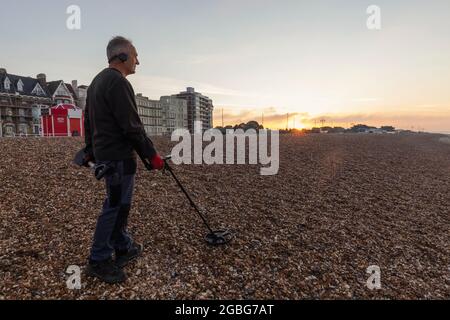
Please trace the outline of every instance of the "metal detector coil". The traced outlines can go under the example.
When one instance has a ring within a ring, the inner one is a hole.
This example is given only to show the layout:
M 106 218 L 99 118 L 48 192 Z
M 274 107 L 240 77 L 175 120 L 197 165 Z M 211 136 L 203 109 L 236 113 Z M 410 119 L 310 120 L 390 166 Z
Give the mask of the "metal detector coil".
M 205 237 L 205 241 L 209 244 L 214 246 L 223 245 L 229 243 L 233 238 L 233 234 L 228 230 L 218 230 L 216 231 L 211 232 L 213 233 L 208 233 Z

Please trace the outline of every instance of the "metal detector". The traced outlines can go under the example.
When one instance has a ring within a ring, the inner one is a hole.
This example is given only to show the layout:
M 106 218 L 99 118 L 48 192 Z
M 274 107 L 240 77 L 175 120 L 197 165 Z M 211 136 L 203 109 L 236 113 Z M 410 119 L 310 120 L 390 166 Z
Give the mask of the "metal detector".
M 224 245 L 228 243 L 232 240 L 234 236 L 232 232 L 227 229 L 213 230 L 208 223 L 204 216 L 201 212 L 179 180 L 168 163 L 172 156 L 168 156 L 163 158 L 164 164 L 164 171 L 168 171 L 172 176 L 178 185 L 189 201 L 190 205 L 193 207 L 200 217 L 207 228 L 209 232 L 203 239 L 210 245 L 215 246 Z M 74 163 L 80 166 L 84 166 L 89 168 L 93 170 L 97 179 L 100 180 L 112 169 L 108 165 L 104 164 L 98 165 L 91 161 L 86 161 L 86 154 L 83 148 L 75 155 Z M 152 166 L 149 161 L 150 160 L 140 157 L 145 166 L 149 171 L 153 170 Z
M 179 180 L 168 163 L 172 156 L 168 156 L 163 159 L 165 165 L 163 170 L 170 173 L 176 182 L 189 201 L 190 205 L 193 207 L 200 217 L 207 228 L 209 232 L 203 239 L 210 245 L 215 246 L 224 245 L 228 243 L 232 240 L 234 236 L 232 232 L 227 229 L 213 230 L 208 223 L 204 216 L 201 212 Z M 145 160 L 145 165 L 149 170 L 152 166 Z

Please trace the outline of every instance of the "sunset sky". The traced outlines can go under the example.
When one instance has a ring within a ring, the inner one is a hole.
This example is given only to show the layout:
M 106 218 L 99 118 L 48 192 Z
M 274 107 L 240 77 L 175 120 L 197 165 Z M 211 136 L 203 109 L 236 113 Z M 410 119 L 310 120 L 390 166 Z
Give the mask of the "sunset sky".
M 450 1 L 446 0 L 354 0 L 278 1 L 250 0 L 108 1 L 103 0 L 37 1 L 1 1 L 0 21 L 1 38 L 0 67 L 6 68 L 9 73 L 35 77 L 39 73 L 46 73 L 49 80 L 76 80 L 87 85 L 106 64 L 105 47 L 112 35 L 123 35 L 132 39 L 137 47 L 141 62 L 137 74 L 128 78 L 137 91 L 156 100 L 162 95 L 173 94 L 191 86 L 213 99 L 215 107 L 215 125 L 222 125 L 222 108 L 226 125 L 252 120 L 260 121 L 264 112 L 266 127 L 286 128 L 286 114 L 290 113 L 290 127 L 312 127 L 317 120 L 325 119 L 327 125 L 348 127 L 353 123 L 364 123 L 378 126 L 387 124 L 406 129 L 420 129 L 428 131 L 450 131 Z M 81 30 L 68 30 L 66 8 L 73 3 L 81 7 Z M 368 15 L 365 11 L 370 4 L 381 7 L 381 30 L 369 30 L 366 26 Z

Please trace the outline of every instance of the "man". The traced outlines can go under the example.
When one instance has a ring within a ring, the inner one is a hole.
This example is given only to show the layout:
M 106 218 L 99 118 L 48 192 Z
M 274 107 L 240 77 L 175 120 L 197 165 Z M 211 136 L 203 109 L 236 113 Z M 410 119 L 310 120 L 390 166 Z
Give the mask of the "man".
M 134 182 L 137 164 L 136 159 L 136 151 L 140 158 L 151 164 L 152 168 L 158 170 L 163 169 L 164 164 L 147 135 L 138 114 L 133 88 L 125 77 L 135 73 L 136 67 L 139 63 L 137 51 L 130 40 L 122 37 L 114 37 L 107 46 L 107 55 L 109 67 L 100 72 L 94 79 L 88 89 L 85 113 L 85 136 L 87 160 L 94 161 L 98 164 L 104 164 L 110 168 L 105 176 L 107 197 L 104 202 L 102 211 L 98 219 L 87 269 L 87 274 L 108 283 L 119 283 L 125 281 L 126 276 L 122 268 L 130 261 L 141 255 L 143 249 L 142 245 L 135 243 L 127 231 L 127 221 L 131 206 L 134 186 Z M 111 258 L 115 252 L 115 261 Z

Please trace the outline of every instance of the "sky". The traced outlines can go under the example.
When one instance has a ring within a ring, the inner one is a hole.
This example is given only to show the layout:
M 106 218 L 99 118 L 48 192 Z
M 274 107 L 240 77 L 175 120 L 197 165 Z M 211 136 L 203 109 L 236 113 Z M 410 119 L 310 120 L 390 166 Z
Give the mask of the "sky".
M 6 68 L 9 73 L 35 77 L 39 73 L 45 73 L 48 80 L 78 80 L 79 84 L 89 85 L 94 76 L 106 66 L 105 47 L 112 36 L 121 35 L 131 38 L 137 48 L 141 64 L 136 75 L 128 77 L 136 91 L 153 99 L 183 91 L 190 86 L 214 100 L 214 125 L 222 125 L 222 112 L 225 125 L 255 120 L 261 122 L 264 114 L 264 125 L 271 128 L 310 127 L 324 120 L 326 125 L 350 127 L 352 123 L 364 123 L 377 126 L 390 125 L 405 129 L 450 132 L 450 0 L 319 0 L 311 1 L 219 0 L 139 1 L 72 0 L 10 1 L 0 0 L 0 67 Z M 70 15 L 65 12 L 70 5 L 77 5 L 81 10 L 81 30 L 69 30 L 65 24 Z M 381 30 L 369 30 L 366 23 L 370 15 L 366 10 L 371 4 L 380 7 Z

